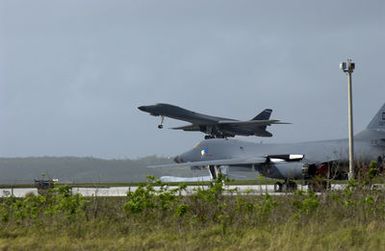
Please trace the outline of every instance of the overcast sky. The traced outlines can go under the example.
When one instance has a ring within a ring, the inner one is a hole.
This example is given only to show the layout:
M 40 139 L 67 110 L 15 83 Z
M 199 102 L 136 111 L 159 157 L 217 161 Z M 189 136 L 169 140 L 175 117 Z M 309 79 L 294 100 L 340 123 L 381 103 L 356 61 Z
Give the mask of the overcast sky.
M 308 1 L 242 1 L 121 0 L 74 0 L 58 1 L 0 0 L 0 156 L 90 156 L 108 158 L 135 158 L 152 154 L 171 156 L 187 150 L 203 138 L 203 134 L 156 128 L 160 119 L 138 111 L 136 106 L 164 102 L 174 104 L 199 112 L 238 119 L 250 119 L 265 108 L 273 108 L 272 118 L 292 122 L 292 125 L 276 125 L 269 128 L 274 138 L 238 137 L 242 139 L 257 142 L 294 142 L 311 140 L 341 138 L 347 136 L 347 78 L 339 69 L 338 64 L 349 56 L 357 63 L 353 77 L 355 133 L 364 128 L 385 100 L 384 62 L 385 54 L 385 0 Z M 165 128 L 187 124 L 185 122 L 166 119 Z

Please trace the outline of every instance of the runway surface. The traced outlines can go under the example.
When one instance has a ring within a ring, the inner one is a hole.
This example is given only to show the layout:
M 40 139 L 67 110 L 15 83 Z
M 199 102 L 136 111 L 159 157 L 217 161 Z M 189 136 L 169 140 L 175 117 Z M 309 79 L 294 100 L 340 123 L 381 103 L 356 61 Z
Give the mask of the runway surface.
M 73 187 L 72 190 L 73 194 L 80 194 L 86 197 L 98 196 L 107 197 L 117 197 L 126 196 L 129 191 L 135 191 L 137 188 L 137 186 L 133 186 L 129 187 Z M 285 195 L 289 193 L 280 193 L 274 192 L 274 185 L 224 185 L 224 194 L 227 195 L 235 194 L 246 195 L 260 195 L 264 194 L 277 195 Z M 37 188 L 0 188 L 0 197 L 7 197 L 11 196 L 20 197 L 24 197 L 28 194 L 33 194 L 37 195 L 38 193 Z M 188 186 L 185 190 L 181 192 L 181 195 L 187 196 L 195 193 L 198 188 L 207 189 L 209 186 Z M 339 190 L 344 188 L 344 185 L 333 184 L 332 187 L 333 190 Z M 306 186 L 298 185 L 298 189 L 306 191 L 309 188 Z M 169 190 L 179 188 L 176 186 L 167 186 Z M 155 189 L 159 189 L 159 187 L 155 187 Z

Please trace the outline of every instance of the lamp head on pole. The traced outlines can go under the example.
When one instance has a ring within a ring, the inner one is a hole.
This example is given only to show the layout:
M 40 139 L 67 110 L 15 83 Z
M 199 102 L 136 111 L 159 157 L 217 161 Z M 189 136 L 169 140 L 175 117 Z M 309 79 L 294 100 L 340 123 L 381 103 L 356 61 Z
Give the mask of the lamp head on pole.
M 355 68 L 355 64 L 351 59 L 347 59 L 347 61 L 345 62 L 340 63 L 340 68 L 343 72 L 347 73 L 351 73 L 353 72 Z

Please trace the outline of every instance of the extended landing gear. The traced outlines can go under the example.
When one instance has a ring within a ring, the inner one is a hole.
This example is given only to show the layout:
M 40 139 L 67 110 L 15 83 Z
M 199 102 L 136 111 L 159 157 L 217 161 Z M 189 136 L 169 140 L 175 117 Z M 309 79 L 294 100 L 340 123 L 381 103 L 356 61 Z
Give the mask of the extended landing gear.
M 384 158 L 385 160 L 385 155 L 381 156 L 378 156 L 377 161 L 377 167 L 379 174 L 382 174 L 384 170 L 384 165 L 385 161 Z
M 214 134 L 216 135 L 212 134 L 210 135 L 205 135 L 204 138 L 205 140 L 210 139 L 220 138 L 221 139 L 226 139 L 227 137 L 223 135 Z
M 210 166 L 209 164 L 208 169 L 210 173 L 211 178 L 214 180 L 218 177 L 219 171 L 218 167 L 211 165 Z
M 326 180 L 313 180 L 308 182 L 308 190 L 315 192 L 323 192 L 331 188 L 331 183 Z
M 163 128 L 164 116 L 161 116 L 161 121 L 159 125 L 158 126 L 159 129 L 162 129 Z
M 274 191 L 277 192 L 282 192 L 282 183 L 280 182 L 276 182 L 274 185 Z
M 274 191 L 277 192 L 291 192 L 297 190 L 297 185 L 294 181 L 288 180 L 284 180 L 286 181 L 282 183 L 280 182 L 276 182 L 274 185 Z
M 210 171 L 210 175 L 213 181 L 219 179 L 224 180 L 222 179 L 228 176 L 228 169 L 224 166 L 219 166 L 209 165 L 207 166 L 209 173 Z

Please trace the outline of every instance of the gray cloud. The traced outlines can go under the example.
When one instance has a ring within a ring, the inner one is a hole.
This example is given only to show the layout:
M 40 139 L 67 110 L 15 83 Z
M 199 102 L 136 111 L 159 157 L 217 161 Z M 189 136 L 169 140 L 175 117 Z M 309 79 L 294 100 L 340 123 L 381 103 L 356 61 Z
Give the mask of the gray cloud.
M 274 109 L 273 117 L 295 123 L 288 126 L 275 126 L 270 129 L 275 134 L 272 139 L 250 138 L 245 140 L 272 142 L 287 142 L 346 137 L 346 78 L 338 68 L 339 62 L 350 56 L 358 63 L 354 78 L 355 131 L 363 129 L 383 101 L 382 59 L 385 55 L 384 42 L 385 7 L 383 1 L 165 1 L 2 1 L 0 7 L 0 118 L 0 156 L 56 155 L 94 156 L 111 158 L 144 156 L 150 154 L 172 155 L 186 150 L 202 138 L 201 134 L 156 129 L 157 119 L 138 111 L 135 106 L 160 102 L 174 103 L 200 112 L 242 119 L 248 119 L 267 106 Z M 167 120 L 166 126 L 180 125 L 184 122 Z

